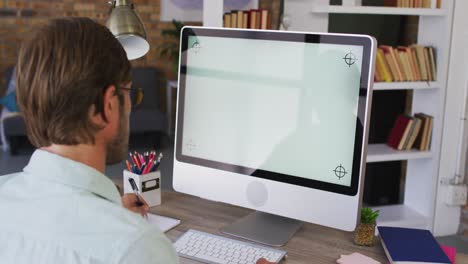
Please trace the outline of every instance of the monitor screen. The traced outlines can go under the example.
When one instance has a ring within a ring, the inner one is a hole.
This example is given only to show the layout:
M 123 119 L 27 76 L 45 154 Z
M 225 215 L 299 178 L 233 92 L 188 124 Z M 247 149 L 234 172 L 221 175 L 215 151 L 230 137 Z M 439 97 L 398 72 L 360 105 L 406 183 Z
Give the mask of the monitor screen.
M 333 35 L 270 34 L 266 32 L 221 31 L 216 34 L 200 28 L 184 31 L 181 57 L 177 141 L 176 158 L 182 161 L 262 178 L 351 195 L 355 195 L 357 191 L 363 134 L 363 121 L 358 113 L 365 110 L 359 100 L 367 96 L 368 71 L 362 72 L 369 67 L 366 63 L 370 54 L 367 43 L 359 38 L 335 39 Z

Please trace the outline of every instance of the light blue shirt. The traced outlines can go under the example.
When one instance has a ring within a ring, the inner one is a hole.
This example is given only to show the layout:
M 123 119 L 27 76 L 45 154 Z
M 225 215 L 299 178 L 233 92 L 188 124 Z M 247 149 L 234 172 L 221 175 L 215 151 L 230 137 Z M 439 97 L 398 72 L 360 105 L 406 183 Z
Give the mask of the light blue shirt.
M 92 168 L 81 163 L 41 150 L 36 150 L 32 156 L 29 163 L 22 172 L 0 177 L 0 263 L 30 264 L 77 263 L 87 264 L 128 263 L 136 264 L 155 263 L 169 264 L 178 262 L 178 258 L 170 242 L 162 232 L 151 226 L 140 216 L 122 207 L 121 198 L 113 182 L 103 174 Z

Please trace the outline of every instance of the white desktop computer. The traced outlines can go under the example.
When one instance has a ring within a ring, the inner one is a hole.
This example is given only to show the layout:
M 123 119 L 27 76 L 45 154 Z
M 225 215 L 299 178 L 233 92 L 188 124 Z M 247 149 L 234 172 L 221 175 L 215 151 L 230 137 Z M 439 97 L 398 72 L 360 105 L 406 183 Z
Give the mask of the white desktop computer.
M 371 103 L 376 40 L 370 36 L 339 34 L 186 27 L 182 30 L 180 58 L 173 185 L 176 191 L 256 210 L 256 212 L 223 229 L 225 233 L 275 246 L 284 244 L 299 227 L 302 221 L 353 232 L 358 221 L 365 168 L 368 127 Z

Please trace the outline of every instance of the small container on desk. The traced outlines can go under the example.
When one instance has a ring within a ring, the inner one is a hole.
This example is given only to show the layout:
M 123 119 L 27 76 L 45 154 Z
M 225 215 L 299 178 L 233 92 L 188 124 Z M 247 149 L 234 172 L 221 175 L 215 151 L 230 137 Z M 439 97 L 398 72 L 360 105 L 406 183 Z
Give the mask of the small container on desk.
M 138 188 L 138 192 L 141 196 L 147 203 L 150 207 L 157 206 L 161 204 L 161 175 L 159 170 L 145 174 L 141 175 L 125 170 L 123 171 L 124 181 L 124 193 L 134 193 L 134 192 L 130 183 L 129 180 L 131 178 L 134 180 Z

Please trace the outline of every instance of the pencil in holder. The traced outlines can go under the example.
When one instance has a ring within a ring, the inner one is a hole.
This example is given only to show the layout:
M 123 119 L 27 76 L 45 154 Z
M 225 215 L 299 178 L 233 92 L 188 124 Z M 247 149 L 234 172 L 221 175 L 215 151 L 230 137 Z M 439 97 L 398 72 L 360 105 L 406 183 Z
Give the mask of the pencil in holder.
M 129 179 L 132 178 L 138 187 L 137 191 L 150 207 L 157 206 L 161 204 L 161 176 L 160 171 L 156 171 L 149 173 L 141 175 L 124 170 L 123 172 L 124 188 L 124 193 L 132 193 L 136 192 L 132 188 L 131 183 L 130 185 Z

